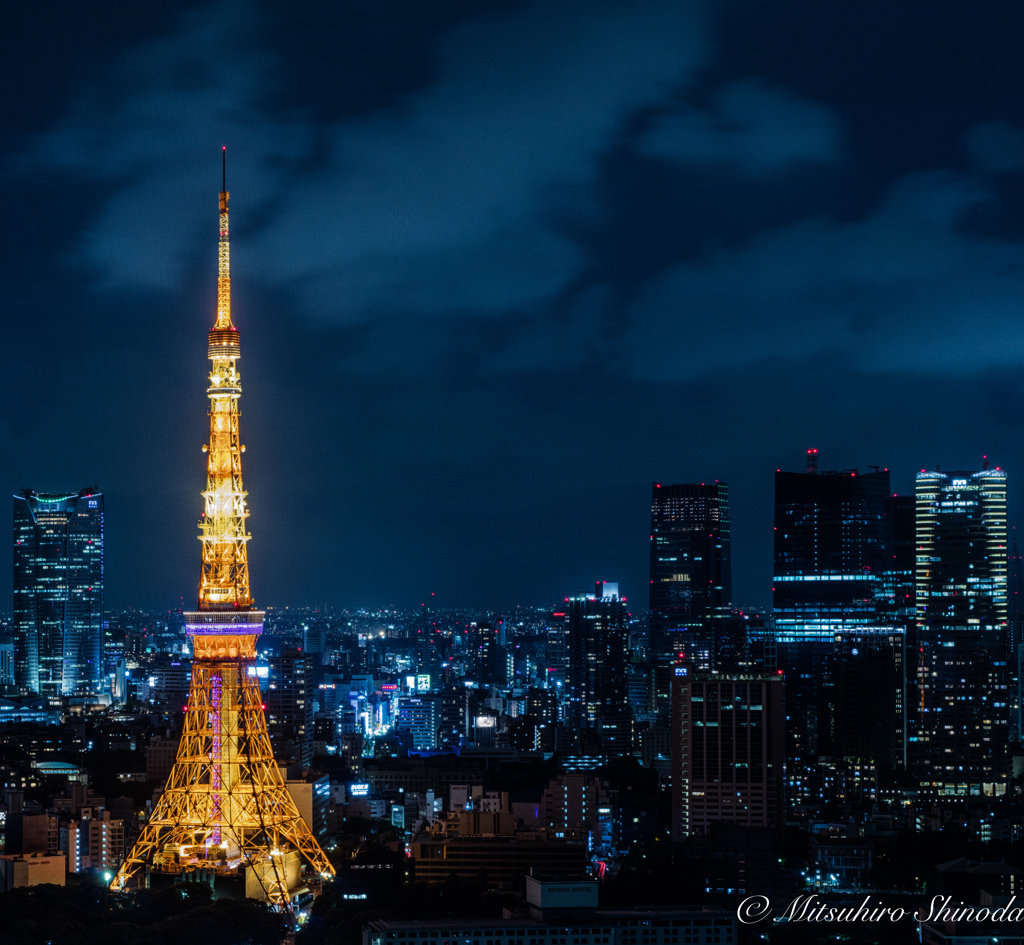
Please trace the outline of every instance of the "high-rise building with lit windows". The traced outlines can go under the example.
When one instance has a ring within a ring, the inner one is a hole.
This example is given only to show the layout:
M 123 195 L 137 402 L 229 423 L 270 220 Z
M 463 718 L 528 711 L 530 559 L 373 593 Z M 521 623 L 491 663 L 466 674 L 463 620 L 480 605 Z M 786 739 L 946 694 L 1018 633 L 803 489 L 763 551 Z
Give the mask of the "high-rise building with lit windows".
M 773 610 L 778 667 L 786 672 L 787 734 L 792 784 L 818 771 L 819 729 L 826 723 L 822 687 L 822 667 L 833 650 L 836 635 L 878 627 L 891 587 L 882 577 L 891 565 L 893 522 L 887 515 L 891 478 L 887 469 L 861 475 L 855 470 L 819 471 L 817 450 L 809 450 L 807 472 L 775 472 Z M 797 758 L 805 765 L 802 774 Z
M 1019 743 L 1024 727 L 1022 723 L 1022 713 L 1024 713 L 1024 673 L 1022 669 L 1024 665 L 1024 560 L 1020 553 L 1014 528 L 1010 534 L 1010 553 L 1008 567 L 1008 650 L 1010 669 L 1011 700 L 1010 740 Z M 2 661 L 2 646 L 0 646 L 0 661 Z
M 625 742 L 624 750 L 631 750 L 630 739 L 632 715 L 628 700 L 627 681 L 628 631 L 625 599 L 619 596 L 617 583 L 597 582 L 595 594 L 570 598 L 566 602 L 567 637 L 569 652 L 569 720 L 575 727 L 594 730 L 602 742 Z
M 75 493 L 39 493 L 29 490 L 14 496 L 14 593 L 13 598 L 16 684 L 24 690 L 52 698 L 95 695 L 101 691 L 104 679 L 102 656 L 103 633 L 102 628 L 104 574 L 104 496 L 91 487 Z
M 702 667 L 713 668 L 715 643 L 719 628 L 731 611 L 731 559 L 728 485 L 718 481 L 709 483 L 664 485 L 654 482 L 652 490 L 650 549 L 650 655 L 654 670 L 654 708 L 668 714 L 672 664 L 685 658 Z
M 691 666 L 674 666 L 672 697 L 672 838 L 678 842 L 690 837 L 707 837 L 716 824 L 771 828 L 781 837 L 785 822 L 785 685 L 782 673 L 725 676 L 693 670 Z
M 557 690 L 564 686 L 568 677 L 569 658 L 568 635 L 565 611 L 556 609 L 552 613 L 547 625 L 545 650 L 546 674 L 546 687 Z
M 1006 507 L 1006 473 L 999 468 L 972 472 L 920 471 L 916 484 L 916 590 L 917 630 L 915 723 L 910 745 L 912 761 L 922 778 L 943 793 L 962 794 L 995 793 L 1004 790 L 1009 716 L 1008 659 L 1008 561 Z
M 265 698 L 267 726 L 275 756 L 279 761 L 290 759 L 301 763 L 303 768 L 308 768 L 312 761 L 314 716 L 313 706 L 314 690 L 312 683 L 314 658 L 299 648 L 284 648 L 279 655 L 271 656 L 268 661 L 268 683 Z
M 854 469 L 840 472 L 775 472 L 775 492 L 773 608 L 778 643 L 830 642 L 835 632 L 877 624 L 877 600 L 881 595 L 881 577 L 891 553 L 891 526 L 886 515 L 886 501 L 890 494 L 890 476 L 887 470 L 860 475 Z

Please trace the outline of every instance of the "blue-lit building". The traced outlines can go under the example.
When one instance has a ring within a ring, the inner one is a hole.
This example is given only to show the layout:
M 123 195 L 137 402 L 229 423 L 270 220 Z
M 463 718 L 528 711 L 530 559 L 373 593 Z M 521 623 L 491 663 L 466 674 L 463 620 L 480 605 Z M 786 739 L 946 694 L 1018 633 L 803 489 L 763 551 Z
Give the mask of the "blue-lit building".
M 0 642 L 0 687 L 13 687 L 15 683 L 15 670 L 14 657 L 15 649 L 13 641 Z
M 883 594 L 881 577 L 891 554 L 891 523 L 886 514 L 887 499 L 890 495 L 890 478 L 888 469 L 862 475 L 850 470 L 841 472 L 775 473 L 773 608 L 778 643 L 830 642 L 835 632 L 877 624 L 877 601 Z
M 317 691 L 313 687 L 313 658 L 299 648 L 284 648 L 281 653 L 270 657 L 267 689 L 265 693 L 267 728 L 277 759 L 290 758 L 308 769 L 313 757 L 314 699 Z
M 399 713 L 396 728 L 409 731 L 412 750 L 432 750 L 436 748 L 439 713 L 438 700 L 433 693 L 421 693 L 416 696 L 402 696 L 399 700 Z
M 1008 561 L 1006 507 L 1006 473 L 998 468 L 974 472 L 919 472 L 916 485 L 917 715 L 910 745 L 911 759 L 924 782 L 947 794 L 988 794 L 1003 792 L 1008 775 L 1007 748 L 1010 715 L 1008 615 Z
M 14 497 L 14 593 L 15 681 L 21 690 L 52 698 L 98 695 L 106 683 L 103 663 L 104 511 L 103 495 L 91 487 L 75 493 L 45 494 L 28 490 Z
M 775 472 L 773 610 L 777 666 L 786 672 L 788 757 L 803 760 L 815 771 L 819 752 L 819 729 L 828 724 L 822 703 L 823 665 L 832 653 L 836 636 L 871 628 L 880 629 L 880 617 L 891 609 L 889 598 L 893 584 L 882 577 L 893 563 L 893 520 L 890 514 L 890 478 L 888 469 L 861 475 L 856 470 L 818 472 L 816 450 L 811 450 L 805 473 Z M 793 764 L 791 773 L 797 778 L 799 765 Z

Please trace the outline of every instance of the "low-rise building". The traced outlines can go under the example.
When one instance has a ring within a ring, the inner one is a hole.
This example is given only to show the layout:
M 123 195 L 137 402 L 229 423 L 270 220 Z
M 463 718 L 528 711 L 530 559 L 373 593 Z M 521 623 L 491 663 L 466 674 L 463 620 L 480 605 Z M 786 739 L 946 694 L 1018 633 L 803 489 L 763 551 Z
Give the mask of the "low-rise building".
M 551 841 L 537 837 L 461 837 L 451 838 L 414 840 L 410 845 L 414 863 L 416 882 L 441 883 L 452 875 L 475 880 L 483 878 L 490 887 L 504 886 L 515 889 L 522 888 L 527 875 L 533 867 L 555 873 L 579 875 L 585 873 L 587 854 L 585 843 L 578 841 Z
M 721 909 L 686 909 L 668 908 L 630 911 L 597 911 L 581 919 L 562 919 L 551 924 L 531 918 L 402 921 L 379 920 L 368 923 L 363 930 L 362 945 L 407 945 L 415 939 L 416 945 L 536 945 L 559 945 L 569 942 L 579 945 L 711 945 L 735 945 L 737 938 L 737 920 L 735 914 Z
M 0 855 L 0 891 L 9 891 L 15 888 L 46 884 L 65 886 L 66 860 L 63 854 L 48 855 L 38 854 L 16 855 Z

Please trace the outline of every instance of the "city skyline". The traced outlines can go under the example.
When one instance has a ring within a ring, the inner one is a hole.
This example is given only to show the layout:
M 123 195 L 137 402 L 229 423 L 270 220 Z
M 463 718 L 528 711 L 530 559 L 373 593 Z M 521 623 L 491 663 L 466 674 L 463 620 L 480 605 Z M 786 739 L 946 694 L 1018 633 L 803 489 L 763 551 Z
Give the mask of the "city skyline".
M 585 579 L 551 592 L 547 601 L 536 597 L 529 599 L 512 591 L 510 596 L 488 599 L 475 595 L 472 590 L 448 600 L 440 600 L 435 592 L 427 592 L 422 595 L 397 595 L 392 599 L 359 600 L 357 596 L 343 600 L 326 592 L 317 599 L 300 599 L 288 598 L 266 602 L 264 608 L 323 608 L 340 611 L 378 611 L 415 612 L 425 607 L 432 610 L 478 612 L 484 614 L 497 614 L 517 608 L 557 609 L 572 597 L 586 593 L 587 586 L 594 583 L 593 576 L 589 582 Z M 612 583 L 623 584 L 622 600 L 630 601 L 629 612 L 649 612 L 643 584 L 651 584 L 647 577 L 650 554 L 650 534 L 644 541 L 642 566 L 638 568 L 635 562 L 612 573 L 600 572 L 599 582 L 633 571 L 634 585 L 628 588 L 620 579 Z M 769 555 L 767 566 L 759 567 L 758 582 L 763 592 L 749 595 L 747 599 L 736 599 L 734 592 L 731 609 L 742 612 L 770 614 L 776 609 L 773 603 L 773 569 Z M 104 606 L 104 613 L 123 611 L 151 612 L 155 614 L 190 608 L 189 599 L 180 593 L 176 602 L 170 599 L 141 601 L 137 597 L 127 599 L 122 595 L 112 605 Z M 1004 479 L 1010 481 L 1007 499 L 1013 494 L 1012 475 L 999 469 Z M 848 466 L 842 473 L 866 476 L 873 475 Z M 892 496 L 913 501 L 915 493 L 893 492 Z M 1010 542 L 1016 541 L 1015 524 L 1008 519 Z M 779 472 L 797 474 L 795 469 L 791 471 L 776 469 L 776 480 Z M 750 549 L 740 546 L 741 558 Z M 827 476 L 837 476 L 840 471 L 830 471 Z M 765 518 L 765 512 L 760 508 L 758 518 Z M 918 479 L 926 469 L 913 473 Z M 728 483 L 719 480 L 721 487 L 728 487 Z M 941 473 L 937 466 L 933 472 Z
M 221 145 L 230 147 L 236 202 L 236 302 L 247 324 L 245 438 L 259 604 L 536 606 L 583 592 L 599 578 L 617 582 L 635 607 L 646 597 L 650 481 L 729 483 L 735 603 L 769 606 L 774 470 L 799 470 L 805 448 L 819 447 L 825 469 L 889 467 L 894 491 L 911 495 L 917 469 L 980 469 L 983 455 L 1008 472 L 1009 525 L 1023 519 L 1014 479 L 1024 467 L 1024 390 L 1018 369 L 1024 105 L 1009 93 L 1024 69 L 1011 39 L 1024 23 L 1022 10 L 933 4 L 927 21 L 893 5 L 565 3 L 496 2 L 487 9 L 456 1 L 427 7 L 403 2 L 368 10 L 321 8 L 315 35 L 262 3 L 197 3 L 90 20 L 72 5 L 17 11 L 4 68 L 39 79 L 13 102 L 2 165 L 7 214 L 6 477 L 9 493 L 95 482 L 107 498 L 107 608 L 189 606 L 203 463 L 189 418 L 202 403 L 197 338 L 214 316 L 206 200 Z

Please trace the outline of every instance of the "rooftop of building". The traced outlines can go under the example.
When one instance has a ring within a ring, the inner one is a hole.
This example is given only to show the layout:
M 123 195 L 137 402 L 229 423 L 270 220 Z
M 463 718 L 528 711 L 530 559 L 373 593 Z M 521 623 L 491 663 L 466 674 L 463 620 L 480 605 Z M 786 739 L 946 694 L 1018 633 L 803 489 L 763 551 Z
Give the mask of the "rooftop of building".
M 590 926 L 615 923 L 632 920 L 642 921 L 653 918 L 679 920 L 707 919 L 729 925 L 735 921 L 735 913 L 722 908 L 709 906 L 638 906 L 632 909 L 599 909 L 585 916 L 566 922 L 560 919 L 559 924 Z M 404 929 L 409 930 L 436 930 L 452 928 L 469 929 L 544 928 L 549 924 L 526 915 L 518 915 L 507 918 L 377 919 L 367 923 L 367 928 L 380 931 Z

